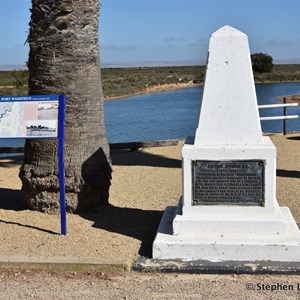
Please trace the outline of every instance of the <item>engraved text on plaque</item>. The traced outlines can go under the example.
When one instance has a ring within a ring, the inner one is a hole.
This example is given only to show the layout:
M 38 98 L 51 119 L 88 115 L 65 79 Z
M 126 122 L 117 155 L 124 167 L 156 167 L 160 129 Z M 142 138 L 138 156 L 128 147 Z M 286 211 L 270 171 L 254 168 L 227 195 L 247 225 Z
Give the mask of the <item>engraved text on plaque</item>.
M 264 162 L 259 160 L 237 161 L 198 161 L 193 161 L 193 205 L 264 205 Z

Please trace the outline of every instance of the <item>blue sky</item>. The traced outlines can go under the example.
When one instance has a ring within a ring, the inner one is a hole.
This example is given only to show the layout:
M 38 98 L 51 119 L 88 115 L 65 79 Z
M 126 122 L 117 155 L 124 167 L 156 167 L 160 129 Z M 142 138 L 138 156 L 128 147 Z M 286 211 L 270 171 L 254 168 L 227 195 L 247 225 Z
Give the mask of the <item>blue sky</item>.
M 189 61 L 203 62 L 206 58 L 209 38 L 212 33 L 224 25 L 230 25 L 248 34 L 251 53 L 262 52 L 270 54 L 275 62 L 288 63 L 300 63 L 300 0 L 294 0 L 189 0 L 102 0 L 100 23 L 101 60 L 103 65 L 114 63 L 121 64 L 132 63 L 136 65 L 142 65 L 149 61 L 159 64 L 166 62 L 173 64 Z M 28 24 L 30 17 L 29 9 L 31 5 L 31 0 L 0 0 L 0 65 L 24 65 L 28 56 L 28 44 L 24 45 L 29 29 Z

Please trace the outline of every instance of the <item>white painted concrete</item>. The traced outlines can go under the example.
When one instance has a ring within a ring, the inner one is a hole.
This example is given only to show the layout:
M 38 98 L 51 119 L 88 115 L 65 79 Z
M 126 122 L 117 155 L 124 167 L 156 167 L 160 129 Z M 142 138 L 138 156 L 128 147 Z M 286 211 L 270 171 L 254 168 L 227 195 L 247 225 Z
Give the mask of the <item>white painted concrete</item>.
M 209 55 L 201 113 L 195 139 L 186 142 L 182 150 L 183 164 L 183 195 L 177 208 L 168 208 L 164 215 L 153 245 L 153 257 L 163 259 L 207 260 L 256 261 L 262 260 L 279 261 L 300 261 L 300 232 L 288 208 L 279 206 L 276 197 L 276 148 L 268 137 L 263 137 L 261 131 L 247 37 L 246 35 L 229 26 L 225 26 L 212 35 L 209 47 Z M 236 204 L 227 204 L 193 205 L 193 183 L 192 166 L 194 161 L 244 161 L 262 161 L 264 165 L 263 177 L 264 185 L 264 205 L 242 205 L 242 199 Z
M 259 236 L 251 238 L 235 237 L 236 236 L 228 237 L 198 237 L 181 235 L 179 236 L 172 235 L 172 221 L 176 212 L 176 207 L 168 207 L 165 212 L 153 245 L 153 258 L 160 259 L 204 260 L 211 261 L 247 261 L 251 262 L 264 261 L 289 262 L 300 262 L 300 237 L 299 230 L 292 217 L 289 210 L 285 207 L 280 208 L 284 221 L 286 229 L 285 236 L 279 235 L 275 238 L 272 234 L 271 237 Z
M 192 214 L 196 213 L 201 215 L 214 214 L 220 210 L 226 214 L 237 214 L 249 212 L 249 214 L 273 214 L 278 207 L 275 194 L 276 190 L 276 148 L 268 137 L 262 137 L 262 142 L 257 145 L 216 145 L 212 146 L 208 145 L 198 145 L 195 143 L 186 143 L 183 147 L 182 151 L 183 161 L 183 213 Z M 216 206 L 193 206 L 192 185 L 192 161 L 196 160 L 205 160 L 209 161 L 218 160 L 261 160 L 265 162 L 265 207 L 260 207 L 228 206 L 224 207 Z
M 213 33 L 210 39 L 206 75 L 202 101 L 201 112 L 198 128 L 196 134 L 195 144 L 200 145 L 212 145 L 257 144 L 262 143 L 258 109 L 249 48 L 247 36 L 243 33 L 229 26 L 225 26 Z

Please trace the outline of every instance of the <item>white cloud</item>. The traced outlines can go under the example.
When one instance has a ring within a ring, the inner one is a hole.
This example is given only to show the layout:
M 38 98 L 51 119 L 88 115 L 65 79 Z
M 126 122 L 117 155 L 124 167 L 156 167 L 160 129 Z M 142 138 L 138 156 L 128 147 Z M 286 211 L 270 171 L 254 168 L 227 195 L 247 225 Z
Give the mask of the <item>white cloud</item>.
M 162 41 L 166 43 L 169 43 L 175 41 L 175 38 L 174 37 L 170 37 L 168 38 L 164 38 Z
M 288 46 L 292 44 L 292 41 L 285 39 L 274 39 L 276 40 L 271 40 L 266 43 L 266 45 L 271 46 Z
M 101 50 L 107 51 L 105 50 L 112 51 L 119 51 L 130 50 L 134 50 L 138 49 L 138 47 L 133 45 L 128 45 L 120 46 L 113 44 L 109 45 L 103 45 L 101 46 Z

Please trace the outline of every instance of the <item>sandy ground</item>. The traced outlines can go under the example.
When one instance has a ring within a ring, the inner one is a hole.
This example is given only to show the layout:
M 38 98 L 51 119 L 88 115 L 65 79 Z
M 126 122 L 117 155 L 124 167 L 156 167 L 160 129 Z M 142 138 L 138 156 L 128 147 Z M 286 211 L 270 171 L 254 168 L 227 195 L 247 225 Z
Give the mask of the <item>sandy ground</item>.
M 0 255 L 25 255 L 31 257 L 73 257 L 94 258 L 104 260 L 108 260 L 116 258 L 123 260 L 133 260 L 139 254 L 151 256 L 151 244 L 164 209 L 168 205 L 176 205 L 181 192 L 181 146 L 174 147 L 150 148 L 143 151 L 136 152 L 124 151 L 116 151 L 112 152 L 113 168 L 113 178 L 110 196 L 111 206 L 99 214 L 89 214 L 77 215 L 67 214 L 67 236 L 60 236 L 60 220 L 58 215 L 48 215 L 28 210 L 22 206 L 20 190 L 21 185 L 18 176 L 18 170 L 22 159 L 0 159 L 0 224 L 1 240 Z
M 67 215 L 68 236 L 59 236 L 60 226 L 59 216 L 30 211 L 23 207 L 20 196 L 20 182 L 18 178 L 18 169 L 22 159 L 0 159 L 0 230 L 1 236 L 0 255 L 25 255 L 31 257 L 66 257 L 95 258 L 103 261 L 117 259 L 134 260 L 138 254 L 150 256 L 152 241 L 163 211 L 167 205 L 176 205 L 181 192 L 181 152 L 182 142 L 177 146 L 150 148 L 138 152 L 118 151 L 112 152 L 113 166 L 113 181 L 110 200 L 111 206 L 100 214 Z M 134 272 L 114 274 L 69 272 L 57 273 L 46 271 L 14 270 L 0 270 L 0 299 L 165 299 L 300 299 L 300 275 L 215 275 L 167 274 L 155 273 L 147 274 Z M 271 137 L 277 148 L 277 198 L 280 204 L 289 206 L 297 222 L 300 223 L 300 134 L 292 134 L 287 136 L 277 135 Z
M 113 178 L 110 197 L 110 206 L 104 211 L 98 214 L 87 214 L 77 215 L 67 214 L 67 236 L 60 236 L 60 220 L 58 215 L 49 215 L 25 209 L 21 200 L 20 190 L 21 185 L 17 174 L 22 158 L 0 159 L 0 224 L 1 240 L 0 255 L 25 255 L 31 257 L 73 257 L 94 258 L 104 260 L 116 259 L 127 260 L 134 260 L 138 254 L 151 258 L 151 248 L 153 239 L 165 207 L 169 205 L 176 205 L 181 194 L 181 148 L 183 143 L 181 141 L 178 146 L 148 148 L 137 152 L 123 151 L 112 151 L 113 171 Z M 280 204 L 289 206 L 297 222 L 300 223 L 300 134 L 292 134 L 287 136 L 277 135 L 271 137 L 277 148 L 277 199 Z

